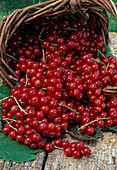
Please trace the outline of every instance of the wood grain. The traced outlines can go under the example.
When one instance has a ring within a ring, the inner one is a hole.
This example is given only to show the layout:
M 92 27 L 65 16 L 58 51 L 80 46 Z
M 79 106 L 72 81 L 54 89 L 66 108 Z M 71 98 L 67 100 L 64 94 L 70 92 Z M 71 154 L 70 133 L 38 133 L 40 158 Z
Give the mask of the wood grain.
M 117 164 L 117 156 L 116 158 L 117 152 L 117 134 L 110 132 L 105 132 L 104 135 L 104 139 L 102 140 L 100 139 L 96 141 L 85 142 L 85 145 L 89 146 L 91 150 L 92 154 L 90 156 L 86 157 L 84 156 L 79 159 L 75 159 L 72 157 L 66 158 L 66 157 L 63 152 L 64 151 L 59 150 L 55 150 L 51 153 L 49 155 L 45 166 L 45 170 L 99 170 L 97 169 L 102 170 L 104 169 L 109 170 L 116 170 Z M 67 134 L 65 139 L 64 137 L 64 139 L 69 141 L 71 142 L 76 141 L 68 135 Z
M 41 170 L 42 168 L 43 163 L 45 155 L 45 152 L 40 153 L 36 154 L 36 159 L 34 161 L 30 161 L 26 163 L 18 163 L 10 161 L 11 162 L 6 162 L 1 159 L 0 160 L 0 170 Z
M 117 31 L 116 33 L 114 32 L 109 34 L 110 36 L 110 44 L 109 44 L 113 55 L 116 56 L 117 59 Z

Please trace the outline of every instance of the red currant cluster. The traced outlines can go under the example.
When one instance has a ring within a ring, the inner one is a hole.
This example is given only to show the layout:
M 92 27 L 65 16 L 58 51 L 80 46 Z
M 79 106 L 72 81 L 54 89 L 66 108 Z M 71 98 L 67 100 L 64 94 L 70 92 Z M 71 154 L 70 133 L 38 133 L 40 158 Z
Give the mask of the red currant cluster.
M 67 141 L 63 141 L 60 139 L 55 139 L 54 142 L 55 148 L 62 149 L 64 149 L 64 152 L 67 157 L 72 156 L 76 157 L 74 158 L 79 158 L 82 154 L 87 155 L 91 154 L 90 153 L 90 149 L 87 147 L 85 147 L 83 142 L 82 141 L 76 142 L 72 142 L 71 144 Z
M 89 30 L 88 25 L 83 25 L 78 21 L 59 20 L 55 21 L 51 19 L 45 20 L 36 21 L 32 32 L 25 35 L 18 34 L 11 40 L 7 49 L 8 61 L 9 65 L 15 70 L 16 75 L 20 77 L 19 82 L 12 90 L 12 94 L 1 103 L 2 111 L 2 115 L 1 120 L 7 124 L 3 128 L 3 132 L 11 138 L 30 146 L 32 148 L 45 148 L 46 151 L 52 151 L 55 146 L 55 148 L 64 149 L 65 156 L 74 156 L 75 158 L 79 158 L 81 154 L 88 155 L 90 154 L 90 149 L 84 146 L 82 141 L 70 143 L 70 142 L 61 140 L 62 132 L 66 130 L 69 126 L 71 121 L 78 125 L 78 129 L 81 133 L 89 135 L 94 135 L 96 126 L 100 127 L 117 125 L 117 96 L 105 97 L 102 92 L 103 88 L 115 86 L 117 85 L 117 74 L 116 70 L 117 66 L 117 59 L 113 56 L 105 57 L 105 51 L 103 39 L 102 35 L 97 35 L 93 30 Z M 43 138 L 47 138 L 50 141 L 46 143 Z M 51 139 L 55 139 L 54 144 L 50 142 Z

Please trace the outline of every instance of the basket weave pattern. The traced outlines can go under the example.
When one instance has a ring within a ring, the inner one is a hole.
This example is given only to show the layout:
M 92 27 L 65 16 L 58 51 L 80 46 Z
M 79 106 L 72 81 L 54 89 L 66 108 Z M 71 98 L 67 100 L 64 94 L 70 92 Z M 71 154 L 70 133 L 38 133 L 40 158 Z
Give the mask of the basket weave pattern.
M 39 4 L 26 7 L 27 8 L 19 9 L 15 10 L 12 14 L 7 16 L 1 21 L 0 26 L 0 56 L 1 54 L 0 61 L 0 73 L 3 79 L 5 84 L 12 88 L 14 83 L 16 82 L 17 78 L 13 70 L 9 67 L 7 63 L 6 50 L 7 45 L 9 40 L 14 34 L 20 26 L 32 21 L 38 18 L 62 16 L 67 16 L 68 18 L 73 17 L 77 17 L 81 20 L 83 21 L 87 21 L 88 25 L 91 29 L 93 29 L 99 34 L 103 35 L 105 45 L 106 44 L 108 44 L 109 26 L 109 21 L 108 16 L 106 12 L 106 10 L 110 12 L 117 20 L 117 10 L 116 6 L 112 0 L 51 0 Z

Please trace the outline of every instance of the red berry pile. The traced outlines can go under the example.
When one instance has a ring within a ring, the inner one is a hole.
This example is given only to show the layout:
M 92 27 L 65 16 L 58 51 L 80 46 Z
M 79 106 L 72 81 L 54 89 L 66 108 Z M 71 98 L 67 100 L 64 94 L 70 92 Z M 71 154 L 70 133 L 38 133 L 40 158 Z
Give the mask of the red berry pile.
M 2 111 L 1 120 L 7 124 L 3 128 L 3 132 L 11 138 L 30 146 L 32 148 L 43 148 L 50 153 L 54 148 L 63 149 L 66 156 L 73 156 L 78 159 L 82 155 L 90 155 L 90 149 L 84 146 L 83 141 L 69 143 L 68 141 L 61 141 L 62 132 L 66 130 L 71 125 L 71 121 L 76 125 L 78 125 L 78 129 L 81 134 L 86 134 L 90 136 L 95 135 L 95 127 L 113 126 L 117 125 L 117 96 L 104 96 L 102 90 L 107 87 L 117 86 L 117 59 L 113 56 L 105 57 L 105 51 L 103 37 L 95 33 L 95 31 L 89 29 L 87 25 L 83 25 L 78 21 L 70 21 L 66 19 L 63 20 L 59 19 L 54 20 L 50 19 L 42 19 L 38 21 L 35 21 L 30 30 L 28 27 L 21 29 L 20 34 L 18 33 L 11 39 L 7 48 L 8 63 L 15 72 L 18 77 L 20 77 L 19 82 L 12 90 L 12 94 L 1 103 Z M 46 137 L 47 142 L 44 141 Z

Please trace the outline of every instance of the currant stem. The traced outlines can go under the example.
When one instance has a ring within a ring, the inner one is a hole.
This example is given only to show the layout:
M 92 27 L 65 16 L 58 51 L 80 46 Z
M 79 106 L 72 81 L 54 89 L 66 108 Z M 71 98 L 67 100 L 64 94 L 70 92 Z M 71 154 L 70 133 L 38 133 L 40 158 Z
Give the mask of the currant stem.
M 34 38 L 41 41 L 45 41 L 44 40 L 40 38 L 40 35 L 39 38 L 32 36 Z M 56 44 L 50 43 L 50 45 L 58 46 L 60 45 Z
M 34 38 L 38 40 L 43 41 L 42 39 L 32 36 Z
M 86 126 L 87 126 L 92 123 L 96 122 L 100 120 L 106 120 L 111 118 L 109 117 L 107 118 L 100 118 L 96 120 L 94 120 L 90 122 L 79 128 L 77 129 L 79 130 L 85 127 Z
M 6 118 L 2 120 L 11 120 L 15 122 L 16 122 L 16 120 L 8 118 Z
M 9 121 L 7 119 L 6 121 L 7 123 L 10 127 L 16 131 L 17 131 L 17 129 L 10 125 Z
M 21 102 L 23 104 L 26 102 Z
M 76 73 L 75 71 L 71 70 L 70 69 L 71 72 Z
M 54 148 L 62 150 L 64 150 L 64 149 L 60 147 L 54 146 Z
M 33 118 L 33 120 L 37 120 L 37 118 Z M 41 121 L 37 121 L 40 123 L 41 123 Z
M 71 28 L 66 28 L 65 30 L 77 31 L 79 29 Z
M 107 64 L 106 70 L 107 72 L 110 62 Z
M 72 151 L 76 149 L 74 148 L 73 148 Z
M 18 62 L 20 62 L 12 56 L 6 53 L 6 57 L 7 56 Z
M 98 62 L 104 65 L 106 65 L 104 63 L 98 60 L 92 59 L 96 62 Z
M 28 82 L 28 75 L 26 73 L 25 78 L 26 76 L 26 82 L 24 87 L 26 87 Z
M 46 63 L 45 57 L 45 53 L 43 48 L 42 50 L 43 58 L 43 62 Z
M 63 106 L 76 113 L 76 114 L 80 114 L 81 113 L 77 112 L 73 109 L 68 106 L 67 106 L 63 104 L 58 103 L 59 106 Z
M 44 65 L 43 67 L 48 68 L 50 67 Z
M 42 88 L 43 90 L 47 90 L 47 88 Z
M 62 91 L 66 89 L 61 89 L 63 90 L 59 90 Z
M 99 49 L 97 51 L 105 58 L 106 58 L 101 52 Z
M 44 30 L 44 27 L 40 33 L 39 38 L 40 40 L 40 37 L 42 34 Z
M 49 43 L 52 45 L 57 46 L 59 45 L 57 44 Z
M 27 115 L 27 113 L 20 105 L 15 97 L 13 95 L 13 97 L 21 111 L 22 111 L 26 114 L 24 115 Z
M 0 100 L 0 102 L 1 102 L 8 98 L 10 96 L 6 97 Z

